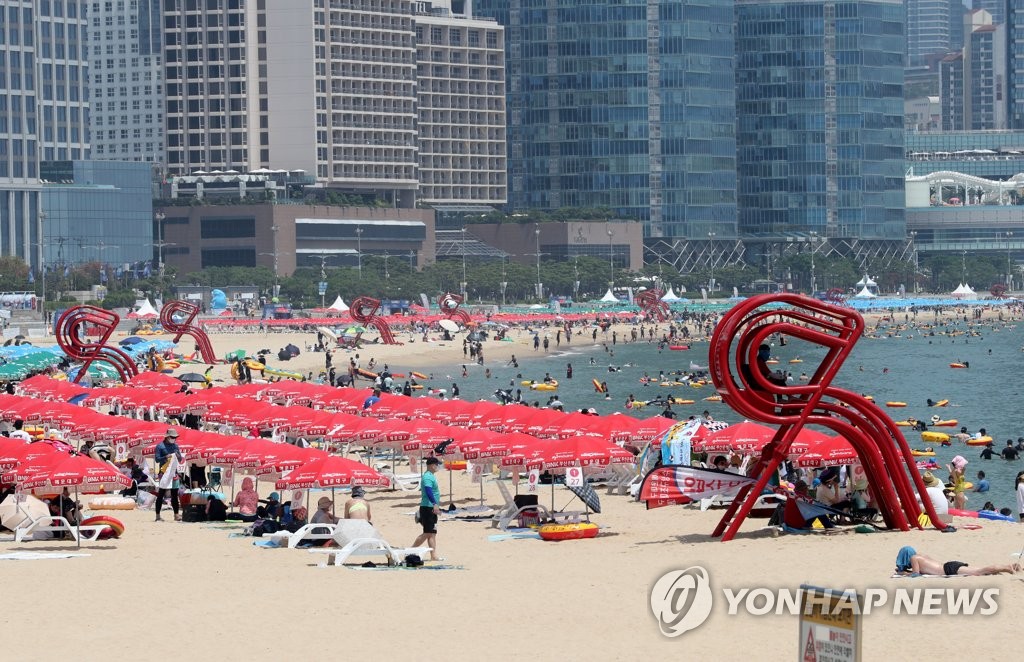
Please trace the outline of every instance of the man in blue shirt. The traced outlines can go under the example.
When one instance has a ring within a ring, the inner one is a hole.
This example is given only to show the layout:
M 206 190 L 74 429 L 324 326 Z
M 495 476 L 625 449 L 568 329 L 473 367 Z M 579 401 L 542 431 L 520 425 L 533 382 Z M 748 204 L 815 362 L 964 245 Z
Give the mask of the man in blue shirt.
M 439 560 L 436 553 L 436 528 L 440 511 L 440 492 L 435 474 L 440 470 L 440 460 L 435 457 L 428 457 L 426 461 L 426 470 L 421 478 L 421 500 L 419 510 L 419 519 L 423 532 L 417 537 L 412 546 L 417 547 L 425 544 L 431 548 L 430 560 Z
M 365 410 L 369 409 L 378 402 L 380 401 L 381 391 L 379 388 L 375 388 L 373 392 L 365 399 L 363 404 L 362 409 Z
M 978 471 L 978 479 L 973 492 L 982 493 L 990 491 L 990 485 L 987 479 L 984 471 Z

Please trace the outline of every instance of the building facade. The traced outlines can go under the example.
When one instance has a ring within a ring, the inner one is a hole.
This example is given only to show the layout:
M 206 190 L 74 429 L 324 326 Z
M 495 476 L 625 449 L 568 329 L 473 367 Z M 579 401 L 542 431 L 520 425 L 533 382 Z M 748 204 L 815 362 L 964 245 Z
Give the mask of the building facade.
M 1008 57 L 1005 25 L 995 23 L 991 14 L 983 10 L 977 10 L 965 16 L 965 43 L 961 52 L 948 55 L 942 62 L 940 68 L 940 80 L 942 89 L 943 131 L 969 130 L 1002 130 L 1008 128 L 1009 95 L 1007 71 Z
M 904 8 L 899 0 L 880 0 L 807 2 L 796 0 L 737 0 L 737 126 L 739 231 L 746 237 L 770 240 L 812 234 L 835 241 L 901 240 L 905 237 L 903 123 Z
M 1008 127 L 1017 130 L 1024 129 L 1024 0 L 1007 0 L 1006 38 L 1007 42 L 1007 77 Z
M 89 88 L 90 94 L 90 125 L 92 156 L 97 159 L 144 161 L 161 164 L 165 162 L 164 146 L 163 65 L 161 30 L 161 0 L 106 0 L 88 3 Z
M 509 134 L 510 203 L 514 209 L 556 209 L 564 207 L 610 207 L 618 216 L 644 221 L 647 238 L 706 239 L 710 233 L 724 237 L 736 236 L 735 97 L 732 0 L 638 1 L 558 4 L 533 0 L 485 0 L 477 4 L 476 13 L 492 17 L 506 27 Z
M 498 205 L 507 203 L 507 180 L 505 97 L 505 49 L 503 28 L 493 21 L 473 18 L 470 3 L 459 3 L 464 13 L 455 13 L 450 2 L 418 2 L 414 4 L 417 55 L 419 200 L 430 205 L 461 202 Z
M 45 241 L 40 241 L 45 223 L 45 210 L 40 199 L 42 187 L 38 165 L 42 159 L 83 159 L 89 156 L 87 77 L 85 37 L 85 3 L 68 0 L 0 0 L 0 162 L 0 253 L 21 257 L 34 268 L 39 268 Z
M 909 66 L 924 65 L 946 55 L 953 50 L 951 33 L 953 24 L 954 3 L 959 4 L 958 0 L 906 0 L 906 29 L 907 61 Z M 957 12 L 955 19 L 960 21 L 960 16 Z

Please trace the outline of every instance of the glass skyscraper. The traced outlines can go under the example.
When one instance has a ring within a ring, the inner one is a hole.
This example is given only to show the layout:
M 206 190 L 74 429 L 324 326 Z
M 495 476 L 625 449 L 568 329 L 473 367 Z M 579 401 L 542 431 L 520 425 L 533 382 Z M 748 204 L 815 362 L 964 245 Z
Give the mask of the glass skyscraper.
M 625 0 L 621 2 L 552 0 L 486 0 L 475 4 L 477 13 L 495 18 L 506 27 L 509 128 L 510 203 L 514 209 L 555 209 L 565 207 L 609 207 L 622 216 L 644 221 L 646 237 L 707 239 L 710 232 L 721 238 L 736 237 L 736 170 L 733 0 Z
M 824 1 L 788 0 L 737 0 L 737 62 L 736 67 L 739 230 L 746 236 L 771 238 L 815 234 L 823 238 L 880 240 L 904 238 L 904 138 L 903 134 L 904 10 L 901 0 Z

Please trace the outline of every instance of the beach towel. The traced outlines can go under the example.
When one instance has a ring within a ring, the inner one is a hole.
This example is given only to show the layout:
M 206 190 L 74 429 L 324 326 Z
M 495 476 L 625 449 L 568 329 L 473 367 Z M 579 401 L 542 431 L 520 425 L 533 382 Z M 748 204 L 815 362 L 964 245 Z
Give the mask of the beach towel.
M 900 578 L 922 578 L 924 577 L 938 579 L 946 579 L 967 577 L 967 575 L 928 575 L 917 573 L 906 573 L 896 572 L 891 575 L 891 578 L 895 579 Z
M 176 455 L 172 454 L 166 464 L 166 468 L 163 472 L 159 480 L 158 485 L 159 489 L 171 489 L 173 486 L 179 470 L 179 463 Z
M 540 540 L 541 538 L 538 532 L 530 530 L 524 530 L 522 531 L 517 531 L 501 534 L 496 534 L 488 536 L 488 541 L 493 542 L 498 542 L 507 540 L 524 539 L 535 539 Z
M 911 560 L 914 555 L 916 555 L 916 551 L 913 547 L 905 546 L 898 551 L 896 562 L 896 572 L 904 572 L 910 570 L 912 566 Z

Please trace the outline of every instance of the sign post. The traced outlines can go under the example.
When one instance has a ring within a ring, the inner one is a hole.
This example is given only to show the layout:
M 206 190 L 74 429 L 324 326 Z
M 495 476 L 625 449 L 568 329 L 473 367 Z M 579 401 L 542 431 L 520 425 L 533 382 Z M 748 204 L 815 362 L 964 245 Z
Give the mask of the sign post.
M 860 662 L 862 649 L 861 642 L 861 599 L 855 591 L 839 591 L 805 585 L 801 585 L 798 655 L 797 659 L 802 662 Z

